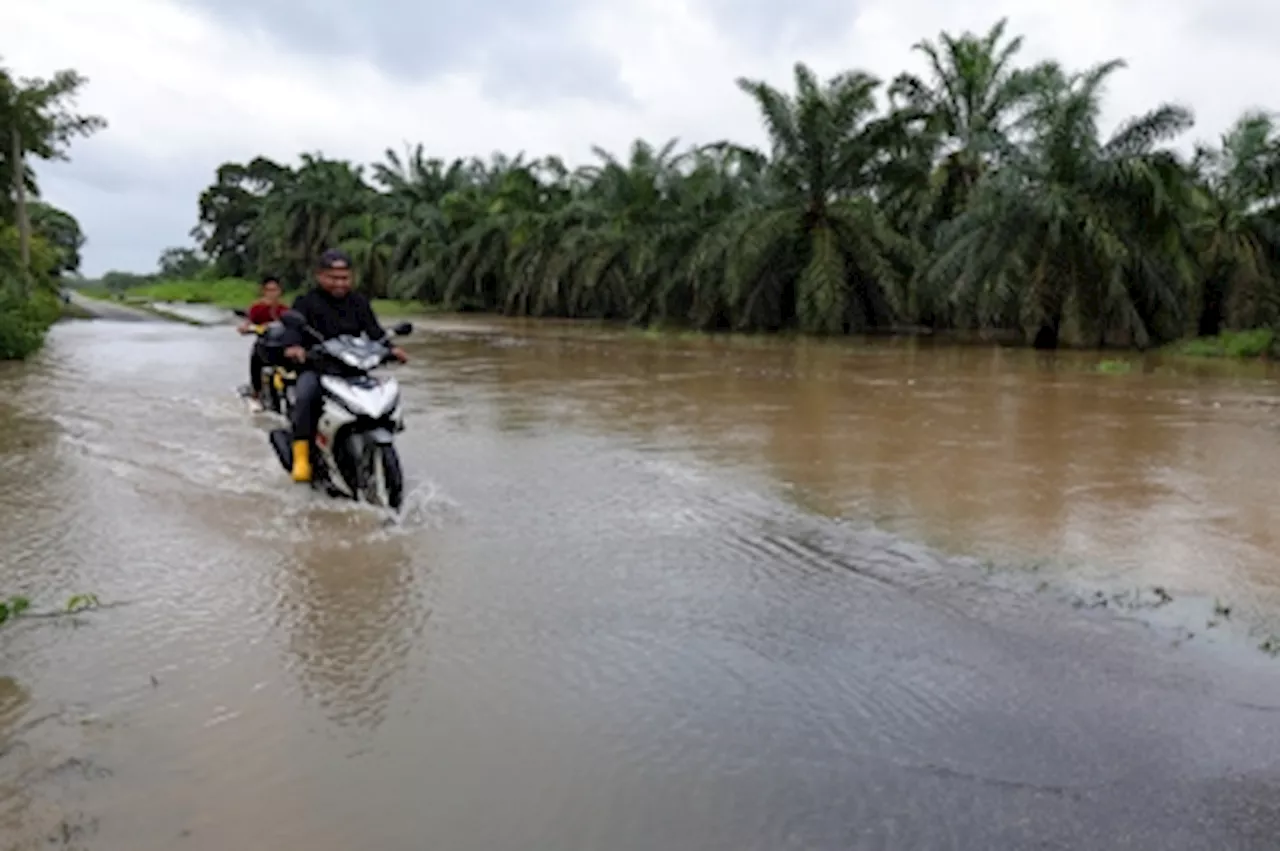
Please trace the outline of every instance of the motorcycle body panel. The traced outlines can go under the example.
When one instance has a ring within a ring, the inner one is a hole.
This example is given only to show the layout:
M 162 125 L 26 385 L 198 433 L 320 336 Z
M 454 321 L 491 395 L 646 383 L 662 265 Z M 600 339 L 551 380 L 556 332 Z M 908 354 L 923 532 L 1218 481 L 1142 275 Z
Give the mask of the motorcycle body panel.
M 366 441 L 382 444 L 394 442 L 390 437 L 402 422 L 399 384 L 394 378 L 380 380 L 368 375 L 354 378 L 325 375 L 320 378 L 323 402 L 315 443 L 329 484 L 342 495 L 355 498 L 360 489 L 359 471 L 364 455 Z

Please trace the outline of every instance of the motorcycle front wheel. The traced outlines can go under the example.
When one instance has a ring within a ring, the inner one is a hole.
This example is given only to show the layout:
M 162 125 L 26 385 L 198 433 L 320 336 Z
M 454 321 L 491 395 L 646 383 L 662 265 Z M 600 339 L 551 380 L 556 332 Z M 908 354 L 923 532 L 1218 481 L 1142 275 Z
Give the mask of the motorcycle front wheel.
M 396 448 L 389 444 L 370 444 L 365 447 L 363 463 L 363 480 L 362 497 L 370 504 L 399 511 L 403 500 L 403 479 L 400 461 Z

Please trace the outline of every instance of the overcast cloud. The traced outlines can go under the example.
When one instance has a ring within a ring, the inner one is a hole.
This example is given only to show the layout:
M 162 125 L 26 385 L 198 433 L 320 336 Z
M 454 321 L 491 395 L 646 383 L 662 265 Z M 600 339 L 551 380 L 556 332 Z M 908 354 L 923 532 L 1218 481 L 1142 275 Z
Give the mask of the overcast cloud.
M 1131 66 L 1115 78 L 1107 108 L 1111 123 L 1168 99 L 1187 103 L 1199 116 L 1194 138 L 1213 138 L 1246 107 L 1279 105 L 1280 57 L 1269 42 L 1280 29 L 1280 5 L 1260 0 L 769 0 L 189 0 L 41 0 L 0 4 L 0 58 L 21 75 L 42 75 L 70 66 L 91 77 L 80 106 L 109 118 L 110 129 L 73 147 L 73 162 L 39 168 L 45 197 L 77 215 L 89 238 L 83 272 L 94 276 L 108 269 L 151 270 L 162 247 L 188 243 L 198 195 L 220 163 L 265 155 L 288 160 L 305 150 L 370 162 L 387 148 L 421 140 L 432 154 L 447 157 L 503 151 L 560 154 L 573 161 L 588 157 L 591 144 L 622 150 L 636 137 L 702 142 L 728 137 L 757 144 L 762 139 L 756 113 L 732 82 L 740 74 L 786 84 L 797 58 L 825 73 L 858 66 L 888 78 L 906 67 L 919 68 L 908 47 L 943 30 L 986 29 L 1002 15 L 1027 39 L 1026 59 L 1055 57 L 1075 66 L 1121 55 Z

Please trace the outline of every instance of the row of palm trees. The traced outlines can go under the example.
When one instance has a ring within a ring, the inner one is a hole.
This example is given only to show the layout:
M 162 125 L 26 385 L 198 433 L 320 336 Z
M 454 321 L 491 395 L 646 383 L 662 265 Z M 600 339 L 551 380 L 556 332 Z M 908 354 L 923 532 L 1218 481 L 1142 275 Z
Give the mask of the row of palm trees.
M 857 70 L 822 80 L 800 63 L 789 94 L 760 81 L 738 81 L 759 108 L 770 140 L 767 153 L 727 142 L 685 149 L 636 141 L 625 160 L 597 148 L 598 163 L 572 170 L 556 157 L 441 161 L 417 148 L 366 169 L 316 155 L 291 168 L 263 158 L 224 165 L 200 199 L 196 238 L 222 275 L 251 277 L 269 271 L 299 285 L 320 249 L 340 243 L 353 254 L 362 288 L 377 296 L 415 298 L 463 310 L 679 324 L 714 329 L 855 333 L 905 326 L 1011 332 L 1042 348 L 1065 343 L 1149 346 L 1191 334 L 1275 325 L 1280 316 L 1280 132 L 1269 113 L 1246 113 L 1216 146 L 1183 157 L 1168 146 L 1193 125 L 1187 109 L 1164 104 L 1104 135 L 1098 123 L 1104 85 L 1124 64 L 1118 60 L 1074 73 L 1053 62 L 1019 66 L 1020 38 L 1008 38 L 1003 20 L 984 34 L 943 35 L 915 46 L 927 58 L 929 76 L 902 75 L 888 84 Z

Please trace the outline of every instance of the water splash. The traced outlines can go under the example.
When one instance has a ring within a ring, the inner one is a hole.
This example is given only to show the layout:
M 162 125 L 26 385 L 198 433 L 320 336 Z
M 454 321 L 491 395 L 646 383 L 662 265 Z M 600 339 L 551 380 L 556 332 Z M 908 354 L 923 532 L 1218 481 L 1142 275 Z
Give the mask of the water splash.
M 283 485 L 280 509 L 246 534 L 253 538 L 298 543 L 317 541 L 343 549 L 370 542 L 415 534 L 423 529 L 435 528 L 460 517 L 459 506 L 433 482 L 421 482 L 406 493 L 401 511 L 397 514 L 380 507 L 345 499 L 330 497 L 314 489 L 294 487 L 280 476 Z

